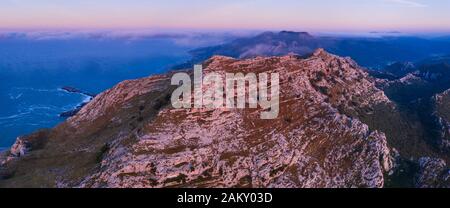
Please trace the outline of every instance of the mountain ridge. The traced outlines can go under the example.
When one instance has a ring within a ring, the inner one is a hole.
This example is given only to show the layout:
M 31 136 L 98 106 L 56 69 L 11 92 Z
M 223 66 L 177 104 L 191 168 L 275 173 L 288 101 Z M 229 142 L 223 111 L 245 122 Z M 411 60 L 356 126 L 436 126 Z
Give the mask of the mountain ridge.
M 323 48 L 332 53 L 342 56 L 350 56 L 362 66 L 377 69 L 382 68 L 389 63 L 401 61 L 402 62 L 417 61 L 429 58 L 430 54 L 450 54 L 450 42 L 446 40 L 425 38 L 408 36 L 364 37 L 339 37 L 312 35 L 306 32 L 283 31 L 279 32 L 265 32 L 252 37 L 238 38 L 228 43 L 224 44 L 196 49 L 191 51 L 193 58 L 190 64 L 200 63 L 213 55 L 221 55 L 230 56 L 236 58 L 251 58 L 257 56 L 280 56 L 292 53 L 304 56 L 308 55 L 318 49 Z
M 44 139 L 46 144 L 33 150 L 33 144 L 29 142 L 28 155 L 10 156 L 6 166 L 15 173 L 0 182 L 0 186 L 41 185 L 64 187 L 200 187 L 204 186 L 243 187 L 382 187 L 384 183 L 384 173 L 393 166 L 386 139 L 383 133 L 371 130 L 359 120 L 339 113 L 335 107 L 352 109 L 354 105 L 364 106 L 379 102 L 389 102 L 382 92 L 366 80 L 367 74 L 358 68 L 354 61 L 329 54 L 322 50 L 318 50 L 310 57 L 305 59 L 295 56 L 259 58 L 239 60 L 214 57 L 206 62 L 205 71 L 228 71 L 237 68 L 242 72 L 275 70 L 281 74 L 282 92 L 282 116 L 273 121 L 254 120 L 254 110 L 237 111 L 209 110 L 177 110 L 166 107 L 170 90 L 168 86 L 169 75 L 162 75 L 131 81 L 125 81 L 97 96 L 78 113 L 54 129 L 34 137 Z M 351 103 L 343 99 L 348 93 L 367 101 Z M 354 89 L 337 93 L 333 91 L 337 83 L 347 86 L 340 89 Z M 320 73 L 334 74 L 335 81 L 330 80 Z M 297 108 L 305 109 L 297 114 L 288 113 Z M 49 174 L 49 166 L 58 171 Z M 50 155 L 60 155 L 64 161 Z M 32 173 L 28 172 L 30 165 L 34 167 Z M 23 147 L 20 142 L 15 149 Z M 350 160 L 354 165 L 348 166 Z M 349 147 L 354 152 L 348 152 Z
M 441 175 L 448 169 L 446 161 L 437 158 L 420 138 L 408 139 L 408 134 L 414 133 L 414 126 L 405 122 L 399 107 L 378 87 L 380 80 L 373 78 L 351 58 L 342 58 L 318 48 L 309 57 L 293 55 L 238 59 L 222 56 L 214 56 L 203 63 L 205 73 L 255 72 L 279 73 L 281 89 L 280 116 L 274 120 L 266 121 L 255 118 L 261 109 L 171 109 L 169 96 L 174 89 L 170 84 L 170 78 L 176 71 L 136 80 L 125 81 L 98 95 L 74 116 L 51 130 L 44 130 L 18 139 L 0 169 L 0 186 L 15 187 L 216 187 L 366 187 L 405 186 L 428 187 L 447 186 L 446 177 Z M 413 175 L 405 182 L 396 182 L 404 171 Z M 404 125 L 404 130 L 385 122 L 388 121 Z M 418 168 L 410 167 L 403 164 L 416 164 Z

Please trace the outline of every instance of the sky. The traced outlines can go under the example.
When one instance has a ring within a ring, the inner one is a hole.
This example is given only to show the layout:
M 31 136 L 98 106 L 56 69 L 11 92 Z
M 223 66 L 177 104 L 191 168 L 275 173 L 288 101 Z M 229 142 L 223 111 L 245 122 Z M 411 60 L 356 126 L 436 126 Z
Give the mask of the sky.
M 297 30 L 323 32 L 350 32 L 379 31 L 422 32 L 450 32 L 450 1 L 444 0 L 0 0 L 0 29 L 61 29 L 65 28 L 100 29 L 126 28 L 131 29 L 148 28 L 172 30 L 183 29 L 195 29 L 218 30 L 232 29 L 263 30 Z

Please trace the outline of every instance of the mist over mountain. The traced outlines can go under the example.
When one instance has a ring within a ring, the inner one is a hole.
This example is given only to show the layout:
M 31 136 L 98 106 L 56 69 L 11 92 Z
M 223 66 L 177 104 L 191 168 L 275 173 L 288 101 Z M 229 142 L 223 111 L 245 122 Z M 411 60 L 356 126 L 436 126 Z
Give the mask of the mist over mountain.
M 286 55 L 290 53 L 294 53 L 300 55 L 307 55 L 319 48 L 324 48 L 328 51 L 341 56 L 347 56 L 351 57 L 361 65 L 367 67 L 379 69 L 392 62 L 405 61 L 410 61 L 414 62 L 436 55 L 443 55 L 450 54 L 450 40 L 443 38 L 425 38 L 409 36 L 399 36 L 361 37 L 350 37 L 314 36 L 306 32 L 302 32 L 280 31 L 282 32 L 266 32 L 253 37 L 244 38 L 240 38 L 226 44 L 202 48 L 191 51 L 195 61 L 201 61 L 213 55 L 223 55 L 238 58 L 245 58 L 259 56 L 271 56 Z

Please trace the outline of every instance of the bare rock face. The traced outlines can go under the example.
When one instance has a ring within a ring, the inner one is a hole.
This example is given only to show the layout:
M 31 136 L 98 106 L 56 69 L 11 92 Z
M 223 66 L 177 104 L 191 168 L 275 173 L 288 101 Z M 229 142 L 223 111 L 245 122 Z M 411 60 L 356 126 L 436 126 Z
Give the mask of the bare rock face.
M 17 157 L 23 156 L 30 151 L 30 144 L 25 140 L 21 137 L 19 137 L 13 145 L 10 150 L 11 155 Z
M 357 118 L 360 109 L 369 109 L 378 104 L 391 104 L 382 91 L 375 87 L 374 81 L 350 59 L 334 56 L 320 49 L 307 59 L 293 55 L 278 57 L 263 57 L 241 60 L 220 56 L 216 56 L 206 61 L 204 73 L 215 72 L 219 74 L 232 73 L 280 73 L 280 114 L 275 120 L 260 120 L 261 108 L 232 109 L 174 109 L 170 107 L 170 74 L 122 82 L 113 88 L 98 95 L 78 113 L 47 134 L 48 142 L 42 150 L 35 154 L 33 162 L 18 160 L 11 166 L 17 169 L 15 176 L 2 183 L 0 179 L 0 186 L 20 186 L 24 179 L 38 174 L 27 186 L 86 187 L 384 187 L 384 174 L 392 169 L 393 161 L 384 132 L 372 130 Z M 12 150 L 20 155 L 22 150 L 27 150 L 25 143 L 19 142 Z M 34 172 L 30 173 L 30 165 Z
M 29 153 L 31 150 L 41 148 L 44 144 L 46 140 L 46 134 L 49 132 L 45 130 L 41 130 L 41 131 L 25 136 L 18 137 L 15 142 L 10 149 L 10 150 L 0 154 L 4 155 L 0 158 L 0 165 L 3 165 L 12 160 L 18 158 L 22 157 Z
M 424 157 L 419 159 L 419 166 L 420 170 L 416 181 L 416 186 L 420 188 L 450 188 L 450 170 L 447 166 L 444 160 L 435 158 Z
M 159 112 L 155 119 L 145 124 L 142 130 L 134 134 L 131 144 L 129 137 L 124 135 L 112 142 L 106 156 L 102 161 L 98 172 L 86 177 L 78 186 L 85 187 L 382 187 L 384 182 L 383 173 L 391 168 L 392 162 L 385 135 L 378 131 L 371 132 L 367 126 L 358 120 L 339 113 L 336 107 L 349 109 L 390 101 L 367 78 L 366 74 L 351 60 L 334 56 L 319 49 L 313 56 L 307 59 L 291 56 L 237 60 L 231 58 L 216 56 L 207 61 L 207 67 L 204 72 L 215 72 L 221 74 L 233 72 L 279 72 L 281 81 L 280 116 L 273 120 L 259 120 L 260 109 L 178 109 L 166 108 Z M 90 114 L 91 109 L 85 107 L 84 114 Z
M 436 107 L 435 114 L 436 118 L 440 126 L 441 138 L 441 147 L 445 150 L 450 151 L 450 90 L 448 90 L 444 92 L 435 96 L 434 97 L 433 99 L 435 103 L 435 109 Z

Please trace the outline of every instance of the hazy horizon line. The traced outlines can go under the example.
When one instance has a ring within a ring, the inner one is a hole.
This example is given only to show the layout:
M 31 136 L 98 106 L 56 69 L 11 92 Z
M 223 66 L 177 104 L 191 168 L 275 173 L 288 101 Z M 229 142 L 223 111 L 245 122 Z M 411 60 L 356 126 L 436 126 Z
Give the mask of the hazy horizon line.
M 16 33 L 35 34 L 44 33 L 56 35 L 59 33 L 86 34 L 86 35 L 93 34 L 105 34 L 126 35 L 130 36 L 134 35 L 139 36 L 164 35 L 211 34 L 227 34 L 239 36 L 239 35 L 243 36 L 252 35 L 265 32 L 278 32 L 282 31 L 305 32 L 319 36 L 378 36 L 382 35 L 389 36 L 445 36 L 450 35 L 450 31 L 437 31 L 415 30 L 410 31 L 400 30 L 356 30 L 352 31 L 346 30 L 325 30 L 303 29 L 294 29 L 290 28 L 282 29 L 278 28 L 268 29 L 246 29 L 232 28 L 228 29 L 194 28 L 55 28 L 4 28 L 0 27 L 0 34 Z

